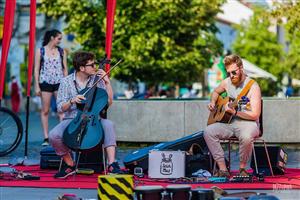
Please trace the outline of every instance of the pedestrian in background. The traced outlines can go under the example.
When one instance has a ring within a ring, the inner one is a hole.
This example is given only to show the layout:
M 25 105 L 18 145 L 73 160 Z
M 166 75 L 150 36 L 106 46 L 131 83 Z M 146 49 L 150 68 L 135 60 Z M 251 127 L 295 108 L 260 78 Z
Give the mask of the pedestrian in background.
M 11 77 L 11 81 L 9 85 L 9 86 L 11 101 L 12 111 L 15 113 L 19 113 L 20 111 L 21 95 L 21 87 L 18 82 L 15 76 L 13 76 Z
M 44 138 L 42 145 L 45 146 L 49 145 L 48 132 L 48 123 L 49 113 L 52 95 L 57 96 L 57 92 L 61 79 L 68 74 L 67 63 L 67 58 L 66 51 L 59 46 L 62 39 L 62 33 L 54 28 L 53 30 L 47 31 L 44 36 L 42 46 L 36 53 L 35 60 L 35 68 L 34 72 L 35 78 L 35 92 L 37 96 L 41 96 L 42 107 L 41 110 L 41 119 L 43 128 Z
M 294 95 L 294 90 L 292 86 L 292 80 L 289 76 L 288 81 L 288 83 L 285 93 L 286 98 L 288 98 Z

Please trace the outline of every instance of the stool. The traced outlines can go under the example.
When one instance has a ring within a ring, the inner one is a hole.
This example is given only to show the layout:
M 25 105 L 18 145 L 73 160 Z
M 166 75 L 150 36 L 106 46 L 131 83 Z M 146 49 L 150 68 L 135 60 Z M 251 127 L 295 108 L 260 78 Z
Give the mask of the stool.
M 106 159 L 105 152 L 105 148 L 104 150 L 103 146 L 101 151 L 97 150 L 89 151 L 91 152 L 82 154 L 82 151 L 71 152 L 70 154 L 73 160 L 74 160 L 76 172 L 81 168 L 88 169 L 90 169 L 97 173 L 101 173 L 103 170 L 105 175 L 107 174 Z M 59 168 L 59 172 L 61 168 L 63 163 L 63 158 L 61 157 Z M 100 157 L 101 155 L 100 153 L 102 153 L 102 162 Z M 75 172 L 74 177 L 76 174 Z M 100 165 L 103 164 L 103 166 Z M 98 154 L 99 152 L 99 156 Z
M 161 200 L 162 198 L 162 193 L 164 190 L 165 189 L 161 186 L 155 185 L 151 186 L 138 186 L 134 189 L 137 199 L 138 200 Z
M 196 188 L 191 190 L 192 196 L 191 200 L 214 200 L 214 193 L 212 189 L 198 188 Z
M 168 185 L 166 188 L 167 196 L 167 200 L 186 200 L 190 199 L 190 192 L 191 186 L 189 185 L 180 184 L 176 185 Z

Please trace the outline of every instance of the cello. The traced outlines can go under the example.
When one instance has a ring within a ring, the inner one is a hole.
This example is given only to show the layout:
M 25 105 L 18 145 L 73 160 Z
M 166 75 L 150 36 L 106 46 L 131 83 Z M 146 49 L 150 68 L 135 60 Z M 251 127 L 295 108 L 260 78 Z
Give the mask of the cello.
M 102 111 L 107 107 L 108 103 L 108 95 L 106 90 L 97 87 L 97 84 L 112 70 L 122 61 L 120 59 L 108 72 L 100 78 L 99 76 L 95 76 L 94 82 L 91 87 L 82 90 L 78 93 L 86 97 L 86 99 L 79 104 L 76 104 L 78 111 L 76 116 L 70 123 L 65 130 L 63 134 L 63 141 L 66 146 L 71 149 L 75 151 L 83 151 L 93 149 L 97 147 L 103 143 L 104 133 L 99 116 Z M 102 66 L 109 61 L 106 60 L 108 59 L 104 59 Z

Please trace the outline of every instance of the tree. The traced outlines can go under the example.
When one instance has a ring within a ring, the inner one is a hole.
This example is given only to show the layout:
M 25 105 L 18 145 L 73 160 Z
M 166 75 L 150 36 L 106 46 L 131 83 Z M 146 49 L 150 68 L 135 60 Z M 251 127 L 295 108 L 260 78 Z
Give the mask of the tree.
M 214 24 L 215 20 L 215 15 L 220 11 L 219 7 L 223 2 L 223 0 L 213 0 L 209 1 L 195 0 L 188 1 L 184 0 L 171 1 L 163 0 L 149 0 L 145 1 L 125 0 L 117 1 L 114 30 L 112 56 L 118 58 L 122 58 L 125 60 L 121 65 L 120 69 L 115 71 L 113 74 L 116 78 L 122 81 L 129 82 L 143 81 L 150 84 L 156 84 L 170 82 L 174 82 L 180 84 L 187 84 L 197 81 L 201 81 L 204 77 L 204 69 L 209 67 L 209 60 L 212 54 L 219 54 L 222 52 L 221 43 L 216 39 L 215 34 L 217 30 Z M 75 33 L 77 39 L 82 45 L 84 49 L 96 51 L 100 55 L 104 55 L 105 29 L 105 1 L 95 0 L 79 0 L 75 1 L 57 0 L 43 0 L 41 6 L 41 10 L 51 17 L 56 17 L 65 16 L 65 20 L 67 24 L 66 32 Z
M 283 26 L 285 30 L 286 38 L 288 44 L 288 51 L 286 55 L 284 64 L 287 72 L 289 73 L 292 78 L 300 79 L 300 1 L 295 1 L 288 0 L 281 2 L 277 2 L 274 6 L 274 8 L 271 14 L 277 19 L 278 24 Z
M 234 41 L 233 48 L 236 53 L 265 70 L 275 75 L 279 80 L 282 75 L 283 67 L 281 61 L 284 55 L 282 45 L 278 44 L 276 34 L 268 30 L 271 25 L 269 17 L 265 10 L 260 8 L 256 8 L 254 14 L 249 21 L 242 23 L 242 25 L 237 27 L 238 33 L 236 40 Z M 277 90 L 276 85 L 267 80 L 258 80 L 264 95 L 272 95 L 276 94 Z

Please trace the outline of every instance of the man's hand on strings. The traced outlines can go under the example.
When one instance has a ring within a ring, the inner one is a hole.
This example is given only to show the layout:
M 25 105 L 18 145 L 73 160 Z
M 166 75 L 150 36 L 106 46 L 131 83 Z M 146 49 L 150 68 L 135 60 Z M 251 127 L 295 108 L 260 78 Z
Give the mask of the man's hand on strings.
M 215 103 L 214 102 L 210 102 L 207 106 L 209 110 L 209 111 L 213 111 L 215 108 Z
M 231 106 L 231 102 L 228 102 L 225 106 L 225 111 L 229 113 L 234 114 L 236 113 L 236 110 Z
M 105 83 L 105 84 L 109 84 L 110 82 L 108 75 L 106 75 L 106 73 L 103 69 L 99 69 L 97 73 L 97 76 L 101 77 L 100 78 L 104 77 L 103 80 Z

